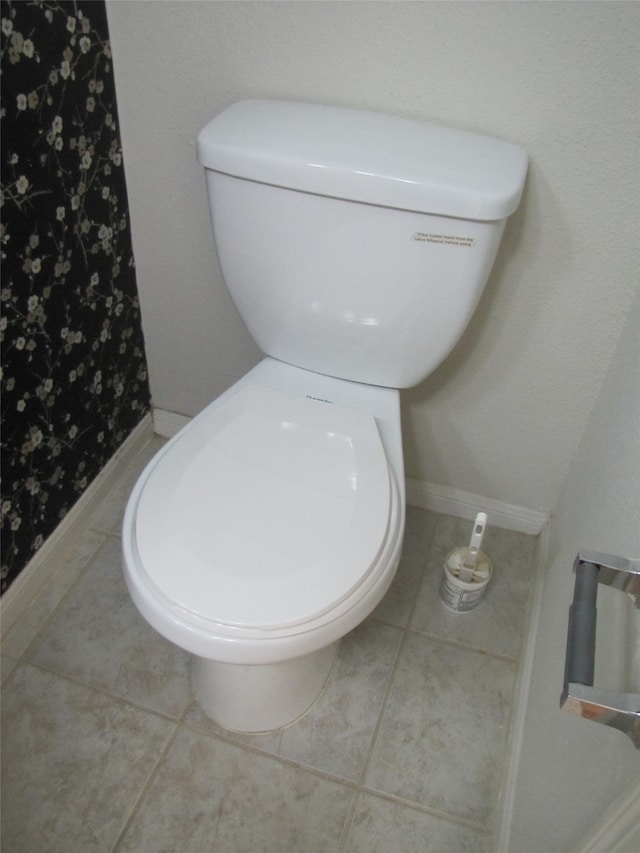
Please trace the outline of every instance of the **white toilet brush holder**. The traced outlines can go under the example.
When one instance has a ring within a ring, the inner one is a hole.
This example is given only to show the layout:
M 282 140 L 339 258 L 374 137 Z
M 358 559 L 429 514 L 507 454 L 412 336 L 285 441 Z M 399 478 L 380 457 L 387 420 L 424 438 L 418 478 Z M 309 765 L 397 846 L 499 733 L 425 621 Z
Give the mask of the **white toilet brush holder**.
M 487 555 L 480 550 L 482 539 L 488 518 L 485 513 L 478 513 L 469 546 L 457 547 L 450 551 L 445 561 L 444 571 L 440 586 L 440 599 L 450 609 L 457 612 L 468 612 L 479 604 L 492 577 L 493 567 Z

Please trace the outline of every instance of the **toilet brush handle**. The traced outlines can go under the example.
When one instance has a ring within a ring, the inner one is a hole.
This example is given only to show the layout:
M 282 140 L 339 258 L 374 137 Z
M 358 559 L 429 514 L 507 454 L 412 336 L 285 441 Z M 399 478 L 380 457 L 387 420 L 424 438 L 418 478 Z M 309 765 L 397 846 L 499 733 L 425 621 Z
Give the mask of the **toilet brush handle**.
M 469 544 L 466 557 L 464 563 L 465 568 L 474 569 L 481 546 L 487 521 L 487 515 L 483 512 L 479 512 L 476 517 L 472 534 Z

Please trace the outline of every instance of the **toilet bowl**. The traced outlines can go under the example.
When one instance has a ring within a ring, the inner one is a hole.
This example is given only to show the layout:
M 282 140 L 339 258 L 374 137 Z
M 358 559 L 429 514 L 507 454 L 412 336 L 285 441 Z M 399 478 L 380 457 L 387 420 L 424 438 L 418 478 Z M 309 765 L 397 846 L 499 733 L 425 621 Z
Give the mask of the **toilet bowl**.
M 236 102 L 213 119 L 198 135 L 197 156 L 204 169 L 220 272 L 239 313 L 266 358 L 200 414 L 158 454 L 143 473 L 130 498 L 123 527 L 124 572 L 130 593 L 140 612 L 161 635 L 193 654 L 192 685 L 203 710 L 224 727 L 248 732 L 269 730 L 292 722 L 315 701 L 332 667 L 339 639 L 369 616 L 390 585 L 399 560 L 404 523 L 404 482 L 398 389 L 416 386 L 442 362 L 460 338 L 482 294 L 508 218 L 519 204 L 527 169 L 526 152 L 509 143 L 416 120 L 330 106 L 262 100 Z
M 262 731 L 283 726 L 303 714 L 319 694 L 334 661 L 337 641 L 368 615 L 388 589 L 399 559 L 404 521 L 404 495 L 398 392 L 319 375 L 267 358 L 200 414 L 151 461 L 131 495 L 123 525 L 124 574 L 133 599 L 143 616 L 163 636 L 194 655 L 191 684 L 202 707 L 220 725 L 242 731 Z

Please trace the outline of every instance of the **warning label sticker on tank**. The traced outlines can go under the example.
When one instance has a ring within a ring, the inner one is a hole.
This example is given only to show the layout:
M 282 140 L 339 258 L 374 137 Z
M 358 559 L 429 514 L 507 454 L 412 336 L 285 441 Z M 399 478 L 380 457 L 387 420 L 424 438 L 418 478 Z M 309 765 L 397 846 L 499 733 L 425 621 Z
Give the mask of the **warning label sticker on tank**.
M 475 244 L 475 238 L 456 235 L 419 232 L 415 232 L 412 237 L 413 240 L 421 242 L 427 242 L 466 248 L 472 248 Z

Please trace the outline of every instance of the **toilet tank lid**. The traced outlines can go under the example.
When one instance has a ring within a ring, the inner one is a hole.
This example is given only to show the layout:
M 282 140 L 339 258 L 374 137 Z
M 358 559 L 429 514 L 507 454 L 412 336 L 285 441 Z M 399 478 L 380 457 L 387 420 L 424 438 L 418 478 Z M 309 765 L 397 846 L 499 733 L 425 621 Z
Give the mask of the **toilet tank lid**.
M 197 137 L 197 157 L 204 168 L 241 178 L 312 193 L 395 208 L 475 220 L 501 220 L 511 214 L 519 204 L 526 175 L 528 159 L 524 150 L 516 145 L 496 139 L 427 122 L 361 110 L 294 102 L 255 99 L 236 102 L 207 124 Z

